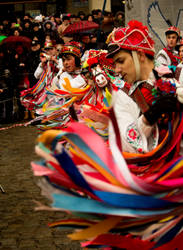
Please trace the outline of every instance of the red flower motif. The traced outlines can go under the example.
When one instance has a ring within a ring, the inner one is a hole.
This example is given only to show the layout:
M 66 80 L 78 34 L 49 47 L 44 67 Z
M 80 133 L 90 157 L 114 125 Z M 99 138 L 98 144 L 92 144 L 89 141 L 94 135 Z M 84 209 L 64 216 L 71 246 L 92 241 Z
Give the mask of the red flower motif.
M 140 153 L 144 152 L 143 151 L 142 148 L 139 148 L 138 151 Z
M 133 128 L 129 130 L 128 135 L 132 140 L 135 140 L 137 138 L 137 134 L 135 130 Z

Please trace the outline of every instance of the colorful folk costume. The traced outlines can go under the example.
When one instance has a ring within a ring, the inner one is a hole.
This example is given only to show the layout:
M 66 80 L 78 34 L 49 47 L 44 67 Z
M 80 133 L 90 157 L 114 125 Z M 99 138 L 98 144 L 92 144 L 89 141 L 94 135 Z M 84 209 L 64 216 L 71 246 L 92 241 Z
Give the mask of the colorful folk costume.
M 180 58 L 178 55 L 177 51 L 176 51 L 175 47 L 171 47 L 167 46 L 159 51 L 156 57 L 156 63 L 159 65 L 166 65 L 177 66 L 179 64 Z M 174 32 L 177 36 L 177 41 L 179 40 L 180 34 L 180 30 L 176 27 L 172 26 L 168 28 L 165 33 L 166 37 L 169 34 L 173 34 Z
M 183 84 L 183 51 L 182 53 L 183 49 L 183 38 L 178 45 L 177 44 L 176 48 L 179 54 L 180 60 L 180 61 L 175 70 L 175 76 L 178 81 L 182 84 Z
M 42 107 L 47 100 L 49 99 L 49 94 L 48 96 L 47 90 L 51 85 L 54 77 L 62 66 L 62 63 L 59 59 L 57 64 L 51 60 L 50 59 L 50 55 L 48 55 L 46 50 L 53 47 L 53 44 L 50 42 L 46 42 L 45 45 L 44 50 L 45 51 L 41 52 L 40 57 L 46 58 L 47 60 L 45 64 L 40 63 L 37 68 L 34 75 L 38 80 L 38 81 L 33 87 L 21 92 L 21 101 L 24 106 L 28 109 L 31 110 L 35 110 Z
M 175 79 L 163 77 L 158 69 L 153 69 L 148 79 L 142 81 L 140 69 L 147 61 L 151 64 L 151 60 L 143 55 L 154 56 L 154 43 L 149 35 L 148 28 L 135 20 L 131 20 L 127 27 L 115 29 L 109 37 L 109 47 L 110 55 L 114 54 L 113 58 L 125 50 L 131 52 L 124 55 L 133 58 L 136 71 L 136 80 L 131 84 L 125 84 L 123 89 L 114 94 L 113 106 L 110 111 L 110 129 L 108 146 L 104 140 L 88 127 L 78 122 L 71 123 L 66 130 L 49 130 L 39 137 L 36 152 L 44 161 L 31 163 L 35 176 L 47 176 L 40 184 L 42 188 L 53 201 L 53 210 L 72 212 L 72 218 L 50 223 L 50 227 L 70 228 L 78 230 L 69 234 L 70 239 L 82 241 L 81 245 L 85 248 L 116 249 L 126 249 L 130 250 L 139 249 L 181 249 L 183 242 L 183 177 L 183 157 L 181 153 L 181 146 L 183 131 L 182 107 L 180 102 L 183 89 Z M 63 139 L 68 142 L 67 147 L 63 147 L 61 143 Z M 38 209 L 48 209 L 40 204 Z
M 114 72 L 112 62 L 112 60 L 106 58 L 107 52 L 102 50 L 90 50 L 88 58 L 83 64 L 82 71 L 76 71 L 79 73 L 74 75 L 66 72 L 62 72 L 58 74 L 53 81 L 52 88 L 49 89 L 52 93 L 55 101 L 50 100 L 47 104 L 43 106 L 45 116 L 42 122 L 44 125 L 38 126 L 42 130 L 49 129 L 50 127 L 55 128 L 61 128 L 65 127 L 68 121 L 72 120 L 72 116 L 70 113 L 69 109 L 74 103 L 75 105 L 76 112 L 79 120 L 81 120 L 90 127 L 99 132 L 105 137 L 107 136 L 107 124 L 101 123 L 101 118 L 103 122 L 106 118 L 101 115 L 108 113 L 107 109 L 108 109 L 112 91 L 113 87 L 111 76 Z M 44 124 L 46 122 L 50 122 L 45 125 Z
M 61 127 L 65 127 L 66 123 L 70 121 L 69 112 L 69 107 L 77 100 L 79 100 L 87 94 L 89 87 L 86 82 L 81 73 L 80 60 L 82 53 L 81 44 L 77 42 L 69 42 L 62 47 L 60 54 L 63 59 L 63 62 L 68 61 L 62 65 L 66 65 L 58 73 L 54 78 L 51 85 L 47 90 L 50 95 L 52 96 L 49 101 L 45 103 L 41 111 L 40 111 L 43 116 L 43 124 L 39 127 L 44 130 L 53 127 L 59 128 Z M 68 63 L 70 56 L 73 60 L 74 57 L 74 66 Z M 48 123 L 45 126 L 44 123 Z

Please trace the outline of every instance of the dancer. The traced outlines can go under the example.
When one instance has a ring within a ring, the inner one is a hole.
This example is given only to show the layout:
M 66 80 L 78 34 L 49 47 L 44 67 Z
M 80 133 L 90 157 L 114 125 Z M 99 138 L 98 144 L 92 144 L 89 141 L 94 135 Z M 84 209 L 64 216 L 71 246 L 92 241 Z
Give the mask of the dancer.
M 65 88 L 63 87 L 64 79 L 66 77 L 70 80 L 76 79 L 73 82 L 72 80 L 71 86 L 74 88 L 78 88 L 85 87 L 87 84 L 81 75 L 81 63 L 82 49 L 82 45 L 78 42 L 71 41 L 73 42 L 66 43 L 66 44 L 62 46 L 62 48 L 60 52 L 60 56 L 62 59 L 63 63 L 63 67 L 58 73 L 53 82 L 53 84 L 56 84 L 58 88 L 63 90 Z
M 165 32 L 167 44 L 167 46 L 159 51 L 156 57 L 156 60 L 157 64 L 170 65 L 172 65 L 177 66 L 179 62 L 179 57 L 175 48 L 178 42 L 179 42 L 180 36 L 180 31 L 177 27 L 173 26 L 170 26 Z
M 56 72 L 57 74 L 59 70 L 62 66 L 62 60 L 58 60 L 57 55 L 56 47 L 54 45 L 52 41 L 46 41 L 43 49 L 41 54 L 40 55 L 40 59 L 41 61 L 36 70 L 34 74 L 34 77 L 35 75 L 36 79 L 40 79 L 41 74 L 42 76 L 43 71 L 47 69 L 48 73 L 47 79 L 48 78 L 49 83 L 55 74 Z M 50 75 L 51 73 L 52 77 L 50 79 Z
M 114 102 L 114 109 L 119 128 L 124 151 L 136 153 L 138 152 L 143 153 L 153 150 L 158 145 L 160 137 L 160 134 L 158 121 L 164 113 L 169 114 L 174 111 L 176 111 L 176 98 L 170 95 L 165 96 L 156 100 L 155 96 L 153 96 L 153 88 L 157 86 L 158 82 L 165 81 L 164 88 L 166 89 L 165 84 L 169 85 L 168 81 L 171 82 L 172 86 L 180 84 L 173 78 L 166 78 L 166 76 L 161 76 L 167 72 L 161 72 L 161 68 L 155 67 L 154 64 L 154 43 L 149 34 L 146 27 L 142 26 L 138 21 L 130 21 L 128 28 L 123 29 L 119 28 L 113 31 L 109 39 L 109 56 L 113 56 L 116 67 L 115 68 L 116 73 L 120 74 L 124 80 L 128 83 L 122 91 L 117 91 Z M 111 136 L 113 135 L 111 126 L 110 125 L 111 132 Z M 170 75 L 172 71 L 168 71 Z M 174 87 L 174 93 L 176 90 Z
M 47 92 L 47 88 L 51 86 L 53 78 L 57 74 L 59 70 L 62 66 L 62 60 L 57 58 L 56 54 L 57 54 L 55 47 L 51 41 L 47 42 L 45 42 L 45 44 L 43 52 L 41 52 L 40 57 L 41 62 L 40 63 L 37 68 L 34 74 L 35 77 L 38 81 L 33 87 L 21 92 L 21 101 L 24 106 L 28 109 L 31 110 L 39 108 L 42 108 L 45 102 L 49 100 L 50 96 Z
M 47 131 L 38 139 L 39 143 L 36 148 L 36 153 L 45 159 L 41 162 L 32 164 L 35 175 L 47 176 L 48 183 L 45 178 L 41 184 L 44 191 L 53 198 L 53 209 L 60 211 L 66 210 L 73 213 L 74 218 L 51 223 L 50 227 L 70 227 L 77 230 L 68 236 L 73 240 L 80 240 L 83 247 L 98 247 L 102 249 L 137 249 L 137 246 L 142 249 L 179 249 L 183 238 L 182 226 L 183 220 L 182 212 L 183 206 L 182 197 L 183 193 L 182 170 L 183 157 L 181 155 L 180 149 L 183 131 L 183 125 L 182 114 L 179 101 L 180 97 L 179 89 L 182 94 L 183 89 L 174 78 L 166 78 L 160 69 L 154 67 L 154 43 L 148 32 L 148 28 L 138 21 L 132 20 L 127 27 L 115 29 L 109 37 L 109 54 L 114 60 L 116 73 L 120 74 L 126 82 L 123 88 L 113 95 L 114 106 L 111 110 L 111 118 L 112 122 L 109 139 L 109 146 L 90 129 L 80 123 L 73 123 L 64 131 L 55 130 Z M 60 141 L 64 139 L 69 144 L 67 148 L 62 147 Z M 153 138 L 157 139 L 156 143 L 157 147 L 152 143 Z M 39 209 L 51 209 L 42 205 Z M 166 130 L 161 142 L 161 138 L 163 130 Z

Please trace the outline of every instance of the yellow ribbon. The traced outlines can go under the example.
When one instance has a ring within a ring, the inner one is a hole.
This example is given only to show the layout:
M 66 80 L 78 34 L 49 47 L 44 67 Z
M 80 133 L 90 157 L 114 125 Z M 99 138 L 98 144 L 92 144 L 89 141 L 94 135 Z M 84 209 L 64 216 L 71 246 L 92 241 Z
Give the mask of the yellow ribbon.
M 97 235 L 106 233 L 112 228 L 116 226 L 122 219 L 121 217 L 117 216 L 113 216 L 108 218 L 100 222 L 95 224 L 88 228 L 72 234 L 70 234 L 67 236 L 73 240 L 82 240 L 92 238 L 97 236 Z

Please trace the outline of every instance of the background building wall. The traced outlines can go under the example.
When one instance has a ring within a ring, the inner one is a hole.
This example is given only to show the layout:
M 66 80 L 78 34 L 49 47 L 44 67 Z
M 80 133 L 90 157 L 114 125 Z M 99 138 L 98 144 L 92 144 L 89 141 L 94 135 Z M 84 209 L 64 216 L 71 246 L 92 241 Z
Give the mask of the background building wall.
M 94 9 L 103 9 L 104 0 L 87 0 L 85 1 L 69 0 L 67 1 L 66 12 L 68 12 L 76 14 L 80 11 L 82 11 L 86 13 L 84 14 L 89 14 Z M 106 4 L 105 9 L 107 11 L 111 11 L 111 0 L 106 0 Z
M 65 12 L 68 13 L 76 14 L 77 15 L 79 11 L 83 11 L 86 14 L 90 13 L 89 12 L 89 4 L 88 0 L 83 1 L 75 0 L 67 0 L 66 3 L 66 7 Z
M 146 25 L 147 25 L 150 30 L 154 40 L 155 40 L 156 46 L 155 44 L 156 51 L 157 51 L 163 47 L 163 45 L 152 30 L 152 28 L 165 42 L 164 30 L 168 27 L 167 23 L 169 23 L 169 25 L 176 25 L 176 21 L 178 16 L 180 13 L 179 23 L 179 27 L 182 31 L 183 29 L 183 14 L 182 10 L 179 14 L 179 11 L 182 9 L 183 11 L 183 1 L 175 0 L 161 0 L 157 1 L 147 0 L 126 0 L 125 9 L 125 23 L 127 24 L 129 20 L 134 19 L 136 19 L 142 22 Z M 149 24 L 149 19 L 150 19 L 150 23 Z M 162 16 L 164 16 L 164 20 L 163 18 Z M 150 15 L 150 18 L 148 16 Z
M 102 10 L 103 8 L 104 0 L 89 0 L 89 9 L 90 13 L 93 9 L 100 9 Z M 111 0 L 106 0 L 105 11 L 109 11 L 110 13 L 111 9 Z

